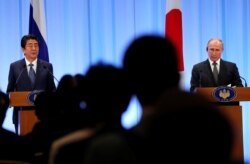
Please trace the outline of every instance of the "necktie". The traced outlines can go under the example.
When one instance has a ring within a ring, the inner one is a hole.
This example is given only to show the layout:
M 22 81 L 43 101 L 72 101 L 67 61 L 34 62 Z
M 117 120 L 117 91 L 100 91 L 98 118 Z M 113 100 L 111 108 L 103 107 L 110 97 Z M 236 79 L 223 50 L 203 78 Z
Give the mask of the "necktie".
M 215 62 L 213 62 L 213 75 L 216 83 L 218 83 L 218 74 L 217 63 Z
M 28 65 L 30 66 L 29 73 L 29 77 L 31 81 L 31 82 L 33 88 L 35 81 L 35 76 L 36 78 L 35 72 L 33 68 L 33 64 L 31 63 Z

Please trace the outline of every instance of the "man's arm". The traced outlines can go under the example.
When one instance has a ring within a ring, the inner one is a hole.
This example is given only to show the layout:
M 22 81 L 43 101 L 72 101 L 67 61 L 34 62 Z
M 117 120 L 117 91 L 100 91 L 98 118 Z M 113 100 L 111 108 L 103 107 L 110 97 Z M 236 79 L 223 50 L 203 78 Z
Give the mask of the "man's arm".
M 8 83 L 6 92 L 8 93 L 14 91 L 15 89 L 15 83 L 16 79 L 15 81 L 13 66 L 11 65 L 10 64 L 8 79 Z
M 240 75 L 236 64 L 234 64 L 233 66 L 233 70 L 234 74 L 233 72 L 234 78 L 233 76 L 234 81 L 232 82 L 233 84 L 233 86 L 242 87 L 243 87 L 242 81 Z
M 190 91 L 190 92 L 194 92 L 195 90 L 195 88 L 199 87 L 201 83 L 201 79 L 200 74 L 197 67 L 195 65 L 192 69 L 191 77 L 190 86 L 191 84 Z

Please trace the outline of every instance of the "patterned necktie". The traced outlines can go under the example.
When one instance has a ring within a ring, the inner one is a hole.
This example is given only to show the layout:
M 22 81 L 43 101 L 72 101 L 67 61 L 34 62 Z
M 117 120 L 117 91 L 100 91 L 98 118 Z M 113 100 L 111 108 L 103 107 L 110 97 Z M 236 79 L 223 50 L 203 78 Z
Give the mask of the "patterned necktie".
M 215 62 L 213 62 L 213 74 L 216 84 L 218 84 L 218 74 L 217 63 Z
M 31 63 L 28 65 L 30 66 L 29 73 L 29 77 L 31 81 L 32 87 L 34 86 L 35 80 L 36 75 L 34 69 L 33 68 L 33 64 Z

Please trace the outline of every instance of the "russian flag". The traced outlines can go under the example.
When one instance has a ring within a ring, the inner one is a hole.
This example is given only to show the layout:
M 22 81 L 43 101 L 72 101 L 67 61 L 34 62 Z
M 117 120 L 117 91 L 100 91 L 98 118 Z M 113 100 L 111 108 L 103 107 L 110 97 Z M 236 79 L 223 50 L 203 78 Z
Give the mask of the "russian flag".
M 46 26 L 45 18 L 44 5 L 44 0 L 31 0 L 30 3 L 30 8 L 29 27 L 29 34 L 32 34 L 38 37 L 39 41 L 39 51 L 38 58 L 47 61 L 49 61 L 49 57 L 47 45 Z
M 178 70 L 180 71 L 181 77 L 181 83 L 183 83 L 184 62 L 183 59 L 183 48 L 182 29 L 182 14 L 180 5 L 181 1 L 182 0 L 167 0 L 166 7 L 165 26 L 165 36 L 169 38 L 173 43 L 175 46 L 177 51 L 178 65 Z

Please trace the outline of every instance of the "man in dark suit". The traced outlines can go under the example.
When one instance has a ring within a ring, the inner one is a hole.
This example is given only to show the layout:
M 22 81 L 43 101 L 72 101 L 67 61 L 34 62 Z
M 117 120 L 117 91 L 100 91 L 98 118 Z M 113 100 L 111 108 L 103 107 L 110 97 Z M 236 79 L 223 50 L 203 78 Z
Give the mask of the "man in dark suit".
M 15 91 L 32 91 L 36 90 L 51 91 L 55 91 L 56 89 L 54 81 L 53 72 L 53 68 L 52 64 L 46 61 L 39 59 L 38 60 L 39 46 L 39 42 L 37 37 L 33 35 L 26 35 L 22 37 L 21 42 L 21 47 L 25 57 L 22 59 L 15 62 L 11 63 L 9 71 L 8 84 L 7 89 L 7 93 Z M 14 107 L 13 116 L 13 122 L 15 126 L 15 130 L 17 134 L 18 132 L 18 121 L 19 123 L 18 114 L 18 109 Z M 31 79 L 29 75 L 32 68 L 34 71 L 34 77 L 32 78 Z
M 221 40 L 217 38 L 213 38 L 208 41 L 206 50 L 208 54 L 208 59 L 193 66 L 191 79 L 190 83 L 191 85 L 190 90 L 191 92 L 195 91 L 195 88 L 200 87 L 209 87 L 228 86 L 232 86 L 243 87 L 242 83 L 238 70 L 237 65 L 234 63 L 220 59 L 223 52 L 224 48 L 222 40 Z M 213 74 L 214 66 L 218 75 Z

